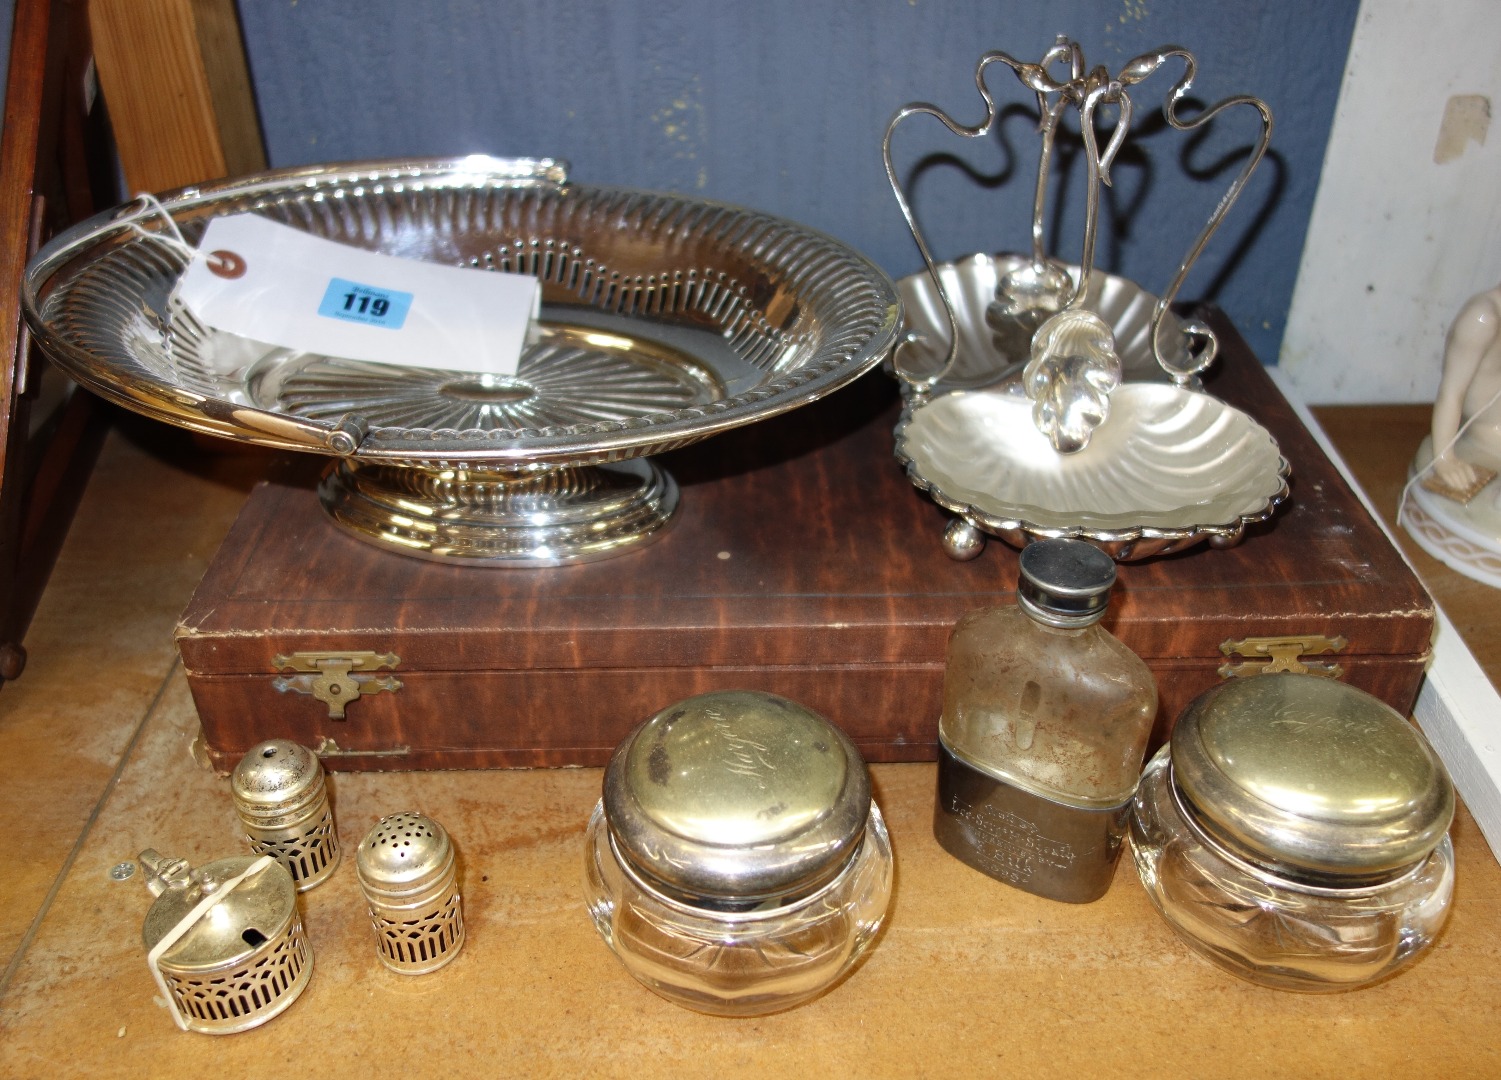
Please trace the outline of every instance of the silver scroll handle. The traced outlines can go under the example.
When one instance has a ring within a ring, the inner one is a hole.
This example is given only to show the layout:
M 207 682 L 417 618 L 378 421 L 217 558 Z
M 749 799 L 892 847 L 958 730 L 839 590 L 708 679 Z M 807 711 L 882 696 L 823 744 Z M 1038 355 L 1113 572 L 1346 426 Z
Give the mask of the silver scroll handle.
M 1273 130 L 1273 117 L 1269 106 L 1261 99 L 1248 95 L 1234 95 L 1206 108 L 1190 119 L 1179 117 L 1178 107 L 1191 88 L 1196 75 L 1197 61 L 1191 53 L 1181 47 L 1169 46 L 1133 59 L 1123 67 L 1117 79 L 1124 85 L 1135 85 L 1150 77 L 1171 57 L 1182 57 L 1186 70 L 1164 101 L 1163 116 L 1175 130 L 1190 131 L 1208 122 L 1221 112 L 1238 105 L 1248 105 L 1259 114 L 1262 124 L 1261 134 L 1247 160 L 1225 193 L 1179 266 L 1170 283 L 1160 296 L 1153 313 L 1151 335 L 1154 358 L 1178 385 L 1192 384 L 1196 375 L 1207 368 L 1217 356 L 1218 343 L 1213 331 L 1201 321 L 1187 321 L 1182 326 L 1185 335 L 1203 342 L 1198 352 L 1188 349 L 1186 362 L 1170 361 L 1163 353 L 1160 330 L 1165 317 L 1193 265 L 1227 213 L 1236 201 L 1265 154 Z
M 1036 92 L 1041 116 L 1039 125 L 1044 144 L 1032 222 L 1032 264 L 1039 268 L 1045 261 L 1041 243 L 1046 180 L 1055 129 L 1067 103 L 1091 114 L 1087 121 L 1081 114 L 1081 126 L 1092 128 L 1084 136 L 1094 181 L 1110 184 L 1109 168 L 1129 129 L 1131 104 L 1125 88 L 1142 83 L 1173 57 L 1182 57 L 1186 70 L 1164 100 L 1163 113 L 1170 126 L 1179 131 L 1192 131 L 1233 106 L 1246 105 L 1256 110 L 1262 121 L 1262 131 L 1246 161 L 1194 241 L 1154 308 L 1150 331 L 1154 358 L 1175 383 L 1188 386 L 1217 356 L 1218 342 L 1212 330 L 1199 320 L 1181 324 L 1186 338 L 1200 343 L 1197 351 L 1186 346 L 1182 360 L 1165 356 L 1161 335 L 1164 319 L 1195 262 L 1264 157 L 1273 129 L 1272 112 L 1263 100 L 1246 94 L 1229 97 L 1186 119 L 1178 112 L 1196 77 L 1197 61 L 1188 50 L 1170 45 L 1130 60 L 1112 80 L 1102 67 L 1086 74 L 1080 46 L 1061 36 L 1039 64 L 1022 63 L 1000 51 L 986 52 L 977 65 L 974 81 L 988 111 L 980 125 L 961 125 L 937 106 L 924 102 L 914 102 L 899 109 L 886 128 L 882 149 L 887 178 L 943 306 L 951 336 L 944 362 L 936 373 L 920 378 L 905 369 L 901 359 L 920 338 L 913 332 L 903 338 L 892 356 L 896 375 L 921 395 L 930 392 L 952 369 L 958 354 L 957 318 L 930 251 L 895 170 L 891 154 L 892 135 L 898 123 L 919 112 L 934 116 L 955 134 L 970 138 L 986 136 L 998 116 L 998 108 L 984 81 L 985 68 L 995 62 L 1007 64 L 1023 84 Z M 1080 280 L 1065 307 L 1075 307 L 1087 288 L 1094 237 L 1097 183 L 1091 182 Z M 1118 104 L 1122 111 L 1103 155 L 1094 149 L 1093 106 L 1102 103 Z M 1063 62 L 1068 65 L 1068 79 L 1059 82 L 1047 70 Z
M 1040 126 L 1045 139 L 1051 146 L 1052 127 L 1063 110 L 1047 101 L 1050 95 L 1066 93 L 1083 74 L 1083 56 L 1077 45 L 1060 38 L 1038 64 L 1024 63 L 999 50 L 982 54 L 975 71 L 975 85 L 987 109 L 981 124 L 964 126 L 936 105 L 925 102 L 912 102 L 899 109 L 889 122 L 883 138 L 882 150 L 887 179 L 944 309 L 950 332 L 950 340 L 944 362 L 936 373 L 920 378 L 904 368 L 903 357 L 921 336 L 911 331 L 903 337 L 892 354 L 895 374 L 921 395 L 930 392 L 950 371 L 957 359 L 959 344 L 957 318 L 922 231 L 895 170 L 891 149 L 892 136 L 897 126 L 911 115 L 926 114 L 938 119 L 951 133 L 971 139 L 986 136 L 1000 113 L 985 80 L 985 69 L 995 62 L 1008 66 L 1025 85 L 1036 92 L 1041 115 Z M 1034 259 L 1038 258 L 1041 241 L 1041 220 L 1048 161 L 1046 155 L 1041 166 L 1033 235 Z M 1049 75 L 1048 68 L 1061 63 L 1069 65 L 1069 79 L 1060 82 Z
M 985 52 L 976 66 L 975 83 L 987 110 L 982 123 L 972 126 L 959 123 L 937 106 L 924 102 L 913 102 L 898 110 L 889 123 L 883 139 L 883 156 L 888 182 L 916 243 L 944 310 L 950 331 L 950 344 L 943 364 L 933 376 L 916 377 L 903 368 L 901 357 L 918 338 L 915 334 L 902 339 L 892 357 L 896 374 L 920 394 L 928 392 L 950 372 L 958 354 L 957 318 L 937 272 L 936 264 L 896 173 L 891 153 L 891 139 L 897 125 L 916 113 L 934 116 L 953 133 L 969 139 L 986 136 L 1000 113 L 984 79 L 985 68 L 997 62 L 1007 65 L 1024 85 L 1036 93 L 1039 111 L 1039 130 L 1043 138 L 1031 226 L 1032 253 L 1030 270 L 1040 280 L 1051 265 L 1043 249 L 1046 191 L 1057 127 L 1069 104 L 1093 118 L 1094 106 L 1102 101 L 1119 105 L 1120 113 L 1104 152 L 1099 152 L 1093 129 L 1084 136 L 1091 174 L 1080 273 L 1062 307 L 1077 308 L 1088 291 L 1097 223 L 1098 183 L 1110 184 L 1109 169 L 1130 130 L 1131 103 L 1118 80 L 1112 80 L 1102 67 L 1086 74 L 1082 52 L 1078 44 L 1060 36 L 1038 64 L 1019 62 L 1002 51 Z M 1048 69 L 1066 64 L 1067 76 L 1059 80 Z

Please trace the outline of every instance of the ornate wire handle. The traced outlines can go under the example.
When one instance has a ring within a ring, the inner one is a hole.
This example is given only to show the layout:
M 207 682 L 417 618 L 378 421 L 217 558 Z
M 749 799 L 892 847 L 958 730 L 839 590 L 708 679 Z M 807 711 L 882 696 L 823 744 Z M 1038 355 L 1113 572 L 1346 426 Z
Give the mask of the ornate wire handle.
M 958 356 L 957 318 L 923 234 L 896 173 L 891 154 L 891 139 L 897 125 L 914 114 L 932 115 L 954 134 L 969 138 L 984 137 L 1000 113 L 984 79 L 985 69 L 994 62 L 1008 65 L 1022 83 L 1037 94 L 1043 147 L 1032 225 L 1033 263 L 1041 260 L 1041 231 L 1048 167 L 1057 126 L 1067 105 L 1080 110 L 1081 128 L 1090 174 L 1080 278 L 1066 306 L 1076 308 L 1088 290 L 1097 221 L 1099 182 L 1110 186 L 1110 167 L 1129 130 L 1133 107 L 1126 88 L 1144 82 L 1172 57 L 1182 57 L 1186 71 L 1166 97 L 1162 111 L 1168 124 L 1179 131 L 1192 131 L 1234 105 L 1251 105 L 1262 118 L 1262 131 L 1248 159 L 1212 213 L 1154 308 L 1151 331 L 1154 358 L 1176 383 L 1186 384 L 1212 363 L 1217 354 L 1217 340 L 1209 326 L 1195 320 L 1182 325 L 1186 336 L 1204 342 L 1197 353 L 1189 349 L 1186 362 L 1172 362 L 1163 354 L 1160 330 L 1165 316 L 1197 258 L 1263 158 L 1272 133 L 1272 111 L 1262 100 L 1245 94 L 1227 98 L 1184 120 L 1177 108 L 1192 87 L 1198 65 L 1191 52 L 1169 45 L 1129 61 L 1113 79 L 1101 65 L 1086 74 L 1081 47 L 1061 35 L 1038 64 L 1020 62 L 1000 50 L 984 53 L 976 66 L 975 82 L 987 112 L 981 124 L 963 125 L 935 105 L 916 101 L 900 108 L 886 127 L 882 148 L 887 178 L 943 306 L 951 335 L 945 361 L 935 374 L 921 378 L 906 371 L 901 358 L 920 337 L 914 331 L 903 338 L 892 355 L 896 374 L 919 394 L 929 393 L 951 370 Z M 1093 114 L 1100 104 L 1114 104 L 1121 110 L 1104 153 L 1098 150 Z M 1069 77 L 1062 82 L 1050 75 L 1048 68 L 1067 63 Z
M 1083 56 L 1078 46 L 1060 38 L 1038 64 L 1023 63 L 998 50 L 982 54 L 975 71 L 975 85 L 986 107 L 986 115 L 978 125 L 963 125 L 937 106 L 926 102 L 912 102 L 899 109 L 889 122 L 883 138 L 882 149 L 887 178 L 942 303 L 950 330 L 950 342 L 945 361 L 938 372 L 922 379 L 906 372 L 901 359 L 919 337 L 915 332 L 905 335 L 892 354 L 895 373 L 919 393 L 928 392 L 951 371 L 958 354 L 957 318 L 937 271 L 937 267 L 894 168 L 891 151 L 892 135 L 899 124 L 912 115 L 925 114 L 937 118 L 951 133 L 972 139 L 987 135 L 1000 113 L 985 81 L 985 69 L 995 62 L 1009 66 L 1023 84 L 1036 91 L 1041 118 L 1038 126 L 1049 148 L 1057 119 L 1061 118 L 1063 102 L 1048 103 L 1049 94 L 1063 95 L 1083 74 Z M 1065 62 L 1069 67 L 1069 80 L 1060 83 L 1049 75 L 1046 68 Z M 1045 154 L 1039 181 L 1038 203 L 1043 202 L 1047 159 Z M 1040 232 L 1034 228 L 1034 257 L 1041 242 Z
M 1087 292 L 1093 265 L 1098 219 L 1099 185 L 1111 185 L 1109 169 L 1129 130 L 1133 109 L 1132 103 L 1118 82 L 1101 78 L 1102 70 L 1080 85 L 1081 94 L 1078 103 L 1088 176 L 1086 187 L 1086 213 L 1084 237 L 1080 260 L 1080 282 L 1067 307 L 1078 308 Z M 1120 111 L 1104 155 L 1099 152 L 1095 124 L 1095 111 L 1100 104 L 1115 104 Z
M 1181 57 L 1185 65 L 1184 74 L 1168 94 L 1163 107 L 1164 118 L 1175 130 L 1190 131 L 1206 123 L 1222 112 L 1236 105 L 1251 106 L 1261 117 L 1262 131 L 1251 153 L 1201 231 L 1156 305 L 1151 326 L 1153 352 L 1158 364 L 1179 384 L 1187 383 L 1212 363 L 1217 353 L 1217 339 L 1210 328 L 1197 320 L 1183 324 L 1185 335 L 1198 338 L 1205 343 L 1197 354 L 1190 351 L 1187 365 L 1173 364 L 1163 355 L 1160 334 L 1161 324 L 1192 266 L 1263 158 L 1272 134 L 1273 116 L 1269 106 L 1261 99 L 1248 95 L 1232 96 L 1206 108 L 1193 118 L 1185 120 L 1178 115 L 1178 106 L 1191 88 L 1197 71 L 1197 61 L 1191 53 L 1181 47 L 1167 46 L 1153 53 L 1144 54 L 1126 64 L 1117 77 L 1123 85 L 1135 85 L 1149 77 L 1171 57 Z

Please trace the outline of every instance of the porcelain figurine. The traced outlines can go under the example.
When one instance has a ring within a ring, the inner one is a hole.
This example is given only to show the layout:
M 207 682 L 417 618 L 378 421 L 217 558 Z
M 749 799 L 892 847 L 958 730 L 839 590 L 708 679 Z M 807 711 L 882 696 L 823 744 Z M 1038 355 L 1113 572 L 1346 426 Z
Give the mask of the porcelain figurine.
M 1477 492 L 1496 474 L 1484 461 L 1501 458 L 1501 409 L 1487 410 L 1501 394 L 1501 285 L 1472 297 L 1464 306 L 1450 329 L 1445 349 L 1443 374 L 1432 418 L 1431 445 L 1442 449 L 1454 442 L 1462 426 L 1468 424 L 1461 454 L 1459 446 L 1443 450 L 1433 462 L 1433 476 L 1445 487 L 1458 492 Z
M 1413 482 L 1400 513 L 1401 522 L 1421 547 L 1456 571 L 1495 587 L 1501 587 L 1501 485 L 1494 482 L 1501 469 L 1501 314 L 1500 284 L 1469 299 L 1460 310 L 1447 335 L 1440 386 L 1433 412 L 1430 435 L 1420 445 L 1412 466 Z

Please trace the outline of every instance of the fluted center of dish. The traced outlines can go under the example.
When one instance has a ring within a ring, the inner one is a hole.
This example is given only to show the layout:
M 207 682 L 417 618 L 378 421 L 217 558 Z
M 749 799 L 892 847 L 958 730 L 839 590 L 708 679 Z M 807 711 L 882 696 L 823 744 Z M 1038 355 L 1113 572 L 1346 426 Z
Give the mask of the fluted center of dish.
M 531 398 L 536 392 L 533 388 L 521 382 L 510 380 L 499 382 L 492 381 L 482 376 L 473 379 L 457 380 L 441 385 L 439 392 L 445 397 L 459 401 L 476 404 L 516 404 Z

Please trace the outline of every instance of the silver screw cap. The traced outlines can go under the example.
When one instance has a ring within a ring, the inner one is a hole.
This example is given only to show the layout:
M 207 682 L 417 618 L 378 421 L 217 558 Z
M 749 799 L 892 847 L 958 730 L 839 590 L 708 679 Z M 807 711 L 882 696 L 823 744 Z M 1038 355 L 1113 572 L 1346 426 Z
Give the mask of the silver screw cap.
M 1059 538 L 1036 541 L 1023 548 L 1019 557 L 1018 603 L 1031 616 L 1047 624 L 1062 628 L 1075 628 L 1092 624 L 1104 615 L 1116 576 L 1115 561 L 1093 545 L 1074 539 Z
M 872 799 L 866 766 L 854 744 L 828 720 L 799 704 L 769 693 L 727 690 L 691 698 L 665 709 L 635 729 L 616 749 L 604 776 L 603 806 L 612 841 L 622 861 L 648 885 L 684 902 L 707 907 L 759 902 L 811 892 L 834 878 L 859 848 Z
M 316 755 L 309 749 L 293 741 L 277 739 L 263 742 L 249 750 L 236 766 L 231 776 L 231 790 L 237 809 L 246 820 L 265 823 L 294 814 L 301 807 L 323 796 L 325 784 L 323 769 Z
M 356 860 L 358 878 L 368 897 L 397 898 L 420 893 L 453 872 L 454 852 L 448 834 L 435 820 L 414 811 L 405 811 L 382 818 L 361 843 Z

